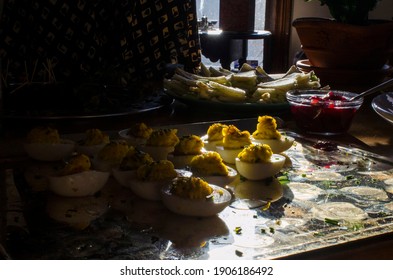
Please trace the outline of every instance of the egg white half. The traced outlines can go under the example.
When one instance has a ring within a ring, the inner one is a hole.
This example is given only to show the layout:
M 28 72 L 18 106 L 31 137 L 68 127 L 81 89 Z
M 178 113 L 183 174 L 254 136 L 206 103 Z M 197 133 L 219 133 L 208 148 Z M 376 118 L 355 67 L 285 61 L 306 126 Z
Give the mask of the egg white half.
M 294 142 L 294 138 L 289 136 L 283 136 L 279 139 L 255 139 L 255 138 L 251 136 L 250 138 L 252 143 L 255 144 L 266 144 L 270 146 L 273 152 L 273 153 L 278 154 L 283 152 L 287 150 L 292 146 Z
M 216 151 L 216 146 L 218 145 L 222 145 L 222 141 L 220 140 L 210 141 L 208 140 L 208 136 L 207 134 L 203 136 L 202 135 L 201 139 L 204 145 L 203 149 L 207 151 Z
M 236 160 L 235 160 L 238 155 L 243 149 L 244 148 L 234 149 L 228 149 L 222 146 L 216 146 L 216 150 L 220 155 L 224 162 L 230 164 L 235 164 Z
M 245 177 L 246 179 L 253 180 L 260 180 L 271 177 L 280 172 L 280 171 L 284 165 L 285 161 L 285 157 L 281 155 L 277 154 L 273 154 L 269 162 L 263 162 L 251 163 L 242 161 L 238 158 L 236 158 L 236 168 L 241 176 Z
M 175 155 L 171 153 L 172 154 L 168 154 L 167 159 L 173 163 L 175 168 L 180 169 L 181 169 L 185 168 L 189 166 L 191 161 L 195 155 Z
M 223 187 L 224 187 L 232 182 L 236 179 L 236 177 L 238 174 L 237 170 L 229 166 L 227 166 L 228 171 L 228 175 L 225 176 L 221 175 L 200 175 L 197 173 L 193 173 L 193 175 L 199 177 L 204 180 L 210 184 L 217 185 Z
M 147 139 L 139 137 L 136 137 L 132 135 L 129 135 L 128 133 L 130 129 L 125 129 L 118 132 L 120 138 L 126 140 L 129 146 L 130 145 L 136 147 L 138 147 L 142 146 L 146 144 Z
M 93 170 L 86 171 L 70 175 L 60 176 L 49 176 L 49 190 L 56 194 L 63 196 L 70 197 L 77 197 L 88 196 L 93 195 L 104 187 L 109 178 L 110 173 Z
M 64 159 L 73 153 L 75 149 L 75 142 L 71 140 L 62 139 L 60 143 L 24 143 L 24 149 L 28 155 L 32 158 L 36 160 L 43 161 L 56 161 Z
M 118 168 L 113 168 L 112 170 L 112 174 L 113 176 L 119 184 L 123 186 L 127 186 L 130 181 L 136 179 L 136 170 L 121 170 Z
M 126 187 L 130 188 L 136 195 L 147 200 L 157 201 L 161 200 L 161 188 L 167 185 L 171 182 L 171 179 L 167 180 L 151 181 L 145 180 L 147 181 L 140 180 L 136 178 L 134 179 L 128 180 L 126 184 Z M 192 173 L 188 171 L 184 170 L 179 170 L 177 169 L 178 176 L 191 176 Z
M 77 144 L 76 147 L 76 152 L 81 153 L 79 154 L 84 154 L 90 157 L 92 157 L 96 156 L 101 149 L 107 144 L 105 142 L 104 144 L 94 145 L 89 145 L 91 146 L 85 145 L 81 145 Z
M 172 146 L 166 146 L 168 147 L 162 146 L 154 146 L 146 145 L 141 147 L 141 150 L 150 155 L 153 159 L 157 161 L 160 160 L 165 160 L 168 158 L 168 154 L 172 153 L 174 151 L 174 147 Z
M 165 206 L 171 211 L 177 214 L 188 216 L 204 217 L 213 216 L 224 210 L 229 204 L 231 200 L 231 194 L 225 189 L 221 187 L 215 185 L 209 184 L 213 189 L 213 193 L 212 198 L 206 199 L 189 199 L 178 196 L 171 193 L 171 187 L 168 183 L 168 185 L 162 188 L 162 200 Z

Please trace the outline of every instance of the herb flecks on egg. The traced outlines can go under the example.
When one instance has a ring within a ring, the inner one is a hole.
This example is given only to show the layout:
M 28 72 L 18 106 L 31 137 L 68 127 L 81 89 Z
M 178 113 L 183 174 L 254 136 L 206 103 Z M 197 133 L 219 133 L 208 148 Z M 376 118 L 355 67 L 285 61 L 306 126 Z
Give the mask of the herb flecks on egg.
M 129 147 L 126 141 L 120 140 L 115 140 L 117 141 L 112 141 L 106 145 L 99 151 L 98 155 L 98 159 L 106 161 L 120 164 L 123 158 L 127 153 L 129 149 Z
M 281 138 L 281 134 L 277 129 L 277 123 L 275 119 L 275 118 L 266 115 L 264 116 L 259 116 L 258 118 L 258 122 L 257 126 L 256 131 L 253 132 L 252 136 L 256 139 L 279 139 Z
M 110 142 L 109 135 L 99 129 L 93 128 L 94 129 L 90 129 L 86 130 L 86 136 L 84 140 L 83 140 L 81 144 L 87 146 L 92 146 L 96 145 L 107 144 Z
M 208 136 L 207 140 L 210 141 L 218 141 L 222 140 L 224 136 L 223 135 L 222 131 L 223 129 L 228 127 L 228 125 L 223 124 L 219 123 L 215 123 L 211 125 L 210 125 L 207 131 L 207 136 Z
M 160 129 L 152 132 L 150 136 L 147 141 L 146 145 L 151 146 L 161 146 L 165 147 L 174 146 L 180 141 L 177 135 L 177 129 Z
M 269 162 L 273 153 L 269 145 L 264 144 L 258 145 L 252 144 L 245 148 L 238 154 L 238 158 L 242 161 L 245 162 L 253 163 L 262 162 Z
M 27 143 L 48 143 L 53 144 L 60 143 L 61 140 L 60 137 L 58 130 L 53 128 L 47 127 L 35 127 L 28 132 L 26 139 Z
M 209 152 L 195 156 L 190 163 L 191 169 L 201 176 L 214 175 L 218 175 L 227 176 L 229 171 L 227 167 L 224 163 L 220 155 L 216 152 L 211 151 Z
M 135 170 L 141 166 L 142 165 L 151 163 L 154 161 L 152 157 L 148 154 L 131 146 L 128 151 L 124 158 L 122 160 L 119 169 L 124 171 L 125 170 Z
M 204 145 L 203 142 L 199 136 L 195 135 L 188 135 L 180 137 L 179 142 L 175 147 L 174 151 L 174 155 L 198 155 L 202 153 L 202 149 Z
M 235 126 L 233 125 L 229 125 L 228 127 L 223 128 L 222 132 L 224 137 L 223 138 L 223 147 L 225 148 L 236 149 L 241 148 L 250 144 L 251 144 L 250 135 L 251 134 L 247 131 L 242 131 Z
M 192 199 L 205 199 L 209 197 L 213 192 L 212 188 L 207 182 L 202 179 L 198 177 L 178 177 L 173 181 L 171 189 L 171 193 L 178 196 L 185 198 Z
M 148 181 L 157 181 L 162 180 L 173 179 L 177 177 L 177 173 L 174 167 L 173 163 L 167 160 L 158 160 L 160 161 L 155 161 L 147 164 L 141 165 L 137 170 L 137 177 L 139 180 Z
M 66 160 L 64 167 L 59 171 L 59 175 L 63 176 L 68 175 L 74 174 L 90 170 L 91 166 L 90 158 L 87 156 L 83 154 L 79 154 L 72 156 L 67 162 Z
M 142 122 L 140 123 L 135 123 L 128 131 L 128 135 L 139 138 L 148 139 L 152 133 L 153 131 L 153 129 L 144 123 Z

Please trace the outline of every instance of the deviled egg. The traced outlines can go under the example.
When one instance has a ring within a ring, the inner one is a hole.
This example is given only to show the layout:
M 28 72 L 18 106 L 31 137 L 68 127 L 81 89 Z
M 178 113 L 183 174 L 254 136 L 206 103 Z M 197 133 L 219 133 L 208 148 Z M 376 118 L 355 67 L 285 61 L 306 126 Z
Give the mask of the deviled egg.
M 245 146 L 251 145 L 250 134 L 248 131 L 240 131 L 237 127 L 233 125 L 229 125 L 228 127 L 223 128 L 223 141 L 222 145 L 216 145 L 216 150 L 222 158 L 224 162 L 231 164 L 235 164 L 235 160 L 237 156 L 242 150 Z
M 104 146 L 110 142 L 110 139 L 108 134 L 104 132 L 99 129 L 93 128 L 94 129 L 90 129 L 86 130 L 85 134 L 85 138 L 77 142 L 76 151 L 79 153 L 85 154 L 91 157 L 94 157 Z
M 212 123 L 214 124 L 210 125 L 207 131 L 207 134 L 205 135 L 201 138 L 204 144 L 204 149 L 208 151 L 215 151 L 216 149 L 216 145 L 222 145 L 223 137 L 224 137 L 222 133 L 223 128 L 225 128 L 229 126 L 221 123 Z
M 57 129 L 49 127 L 35 127 L 28 132 L 24 146 L 25 151 L 31 158 L 42 161 L 56 161 L 61 160 L 66 157 L 71 155 L 75 148 L 75 142 L 71 140 L 61 138 Z
M 129 145 L 137 147 L 141 146 L 146 144 L 147 140 L 150 136 L 154 129 L 150 127 L 143 122 L 139 122 L 134 124 L 130 127 L 130 128 L 122 130 L 119 132 L 119 136 L 123 139 L 127 141 Z
M 200 155 L 194 156 L 190 163 L 190 169 L 194 176 L 200 177 L 209 183 L 220 186 L 224 186 L 228 184 L 234 180 L 238 173 L 235 169 L 224 164 L 223 160 L 218 152 L 209 151 Z
M 129 181 L 136 179 L 137 169 L 142 165 L 151 163 L 155 160 L 148 154 L 130 145 L 130 148 L 118 167 L 112 169 L 112 173 L 113 175 L 120 185 L 124 186 L 128 186 Z
M 192 177 L 177 177 L 168 185 L 162 189 L 162 199 L 165 206 L 173 212 L 181 215 L 205 217 L 215 215 L 225 209 L 229 204 L 231 200 L 231 194 L 225 189 L 221 187 L 207 183 L 207 182 L 200 178 L 191 176 Z
M 154 160 L 162 160 L 167 159 L 168 154 L 174 151 L 174 147 L 179 143 L 179 139 L 177 135 L 177 129 L 161 128 L 163 129 L 154 130 L 151 134 L 149 138 L 147 139 L 146 144 L 141 149 L 152 156 Z
M 113 168 L 117 168 L 120 164 L 122 160 L 127 153 L 130 148 L 125 140 L 113 140 L 107 144 L 98 152 L 97 156 L 92 159 L 92 162 L 94 169 L 111 172 Z
M 240 175 L 250 180 L 259 180 L 271 177 L 279 173 L 284 165 L 285 161 L 285 156 L 277 154 L 273 154 L 273 153 L 269 145 L 263 144 L 252 144 L 242 150 L 238 155 L 236 159 L 236 168 Z
M 81 154 L 75 154 L 68 160 L 55 176 L 49 176 L 49 190 L 58 195 L 70 197 L 78 197 L 94 195 L 97 192 L 102 189 L 108 180 L 110 173 L 93 170 L 91 170 L 91 164 L 90 159 L 87 155 Z
M 294 142 L 294 138 L 289 136 L 283 136 L 277 129 L 277 124 L 276 119 L 270 116 L 258 116 L 258 122 L 256 130 L 252 133 L 251 138 L 251 142 L 257 144 L 266 144 L 270 146 L 274 154 L 278 154 L 283 152 L 287 150 L 292 146 Z
M 202 149 L 204 145 L 200 137 L 196 135 L 186 135 L 179 138 L 179 141 L 174 148 L 174 152 L 168 155 L 168 160 L 170 160 L 174 165 L 178 169 L 187 167 L 190 163 L 194 156 L 202 154 Z
M 158 161 L 154 161 L 150 163 L 141 165 L 136 172 L 136 179 L 128 181 L 127 186 L 137 195 L 145 199 L 150 200 L 156 201 L 161 200 L 161 188 L 169 183 L 170 181 L 178 176 L 178 174 L 174 167 L 173 163 L 168 160 L 160 160 Z

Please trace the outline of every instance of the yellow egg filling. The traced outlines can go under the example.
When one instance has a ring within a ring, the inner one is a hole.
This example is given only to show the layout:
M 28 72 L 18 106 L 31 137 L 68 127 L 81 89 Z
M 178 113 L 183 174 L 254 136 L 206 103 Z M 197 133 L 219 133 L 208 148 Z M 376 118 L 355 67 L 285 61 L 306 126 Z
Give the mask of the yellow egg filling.
M 148 139 L 152 133 L 153 131 L 153 129 L 145 124 L 146 123 L 140 122 L 142 123 L 136 123 L 129 129 L 128 134 L 129 135 L 138 138 Z
M 154 161 L 152 157 L 148 154 L 140 150 L 133 148 L 135 147 L 130 147 L 127 153 L 120 163 L 119 169 L 124 171 L 127 170 L 134 170 L 138 168 L 142 165 L 151 163 Z
M 166 147 L 175 146 L 178 142 L 179 144 L 179 139 L 177 135 L 177 129 L 160 129 L 152 132 L 150 136 L 147 140 L 147 141 L 146 145 L 153 146 L 161 146 Z
M 265 162 L 269 162 L 273 153 L 269 145 L 263 144 L 251 144 L 242 150 L 238 155 L 238 157 L 241 161 L 251 163 Z
M 99 145 L 103 144 L 107 144 L 110 142 L 109 137 L 110 136 L 99 129 L 88 129 L 85 134 L 86 134 L 86 136 L 82 143 L 82 145 L 89 146 Z
M 72 156 L 69 160 L 65 162 L 65 164 L 61 170 L 59 170 L 59 175 L 63 176 L 68 175 L 70 175 L 90 170 L 91 166 L 90 158 L 87 156 L 83 154 L 79 154 Z
M 27 135 L 26 140 L 28 143 L 42 143 L 55 144 L 60 143 L 60 136 L 58 130 L 53 128 L 47 127 L 35 127 L 29 131 Z
M 175 147 L 174 152 L 175 155 L 197 155 L 202 153 L 202 149 L 204 145 L 203 142 L 199 136 L 195 135 L 186 135 L 188 136 L 184 136 L 180 137 L 179 142 Z
M 224 163 L 220 155 L 216 152 L 211 151 L 200 155 L 194 156 L 190 164 L 191 169 L 196 172 L 200 176 L 205 176 L 216 175 L 227 176 L 229 172 L 227 167 Z
M 171 189 L 171 193 L 180 197 L 190 199 L 205 199 L 213 193 L 213 189 L 207 182 L 202 179 L 198 177 L 179 177 L 173 181 Z
M 223 128 L 225 128 L 229 126 L 219 123 L 215 123 L 210 126 L 209 127 L 207 131 L 207 140 L 210 141 L 218 141 L 223 139 L 223 135 L 222 132 Z
M 252 136 L 256 139 L 278 139 L 282 138 L 280 133 L 277 129 L 277 123 L 275 119 L 273 117 L 264 115 L 266 116 L 259 116 L 258 118 L 258 122 L 257 126 L 256 131 L 253 132 Z
M 155 181 L 171 179 L 177 177 L 177 173 L 174 167 L 173 163 L 167 160 L 158 160 L 160 161 L 155 161 L 150 163 L 141 165 L 137 170 L 137 177 L 139 180 L 148 181 Z
M 223 138 L 223 147 L 225 148 L 232 149 L 236 149 L 241 148 L 250 144 L 251 144 L 250 135 L 251 134 L 247 131 L 243 131 L 239 130 L 236 126 L 232 125 L 228 125 L 230 126 L 223 128 L 222 132 L 224 137 Z
M 99 151 L 98 155 L 98 159 L 110 162 L 119 163 L 120 163 L 129 150 L 129 147 L 126 141 L 120 140 L 116 140 L 118 141 L 112 141 L 106 145 Z

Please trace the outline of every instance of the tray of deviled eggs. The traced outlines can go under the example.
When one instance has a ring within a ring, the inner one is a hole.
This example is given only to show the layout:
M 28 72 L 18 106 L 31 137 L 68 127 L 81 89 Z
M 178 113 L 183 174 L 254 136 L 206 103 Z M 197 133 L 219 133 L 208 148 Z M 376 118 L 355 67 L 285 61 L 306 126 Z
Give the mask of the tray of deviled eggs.
M 26 253 L 33 258 L 60 259 L 112 258 L 137 259 L 270 259 L 285 257 L 375 236 L 393 231 L 393 162 L 367 151 L 338 143 L 326 143 L 302 136 L 279 127 L 275 117 L 264 115 L 257 118 L 157 127 L 152 127 L 145 123 L 139 123 L 118 132 L 103 132 L 94 128 L 75 138 L 47 128 L 37 128 L 26 137 L 26 144 L 39 143 L 36 150 L 31 146 L 25 146 L 26 152 L 31 158 L 31 162 L 13 172 L 12 181 L 25 200 L 24 210 L 30 234 L 26 235 Z M 52 145 L 65 145 L 62 139 L 72 139 L 65 142 L 73 147 L 52 149 Z M 46 149 L 41 146 L 49 145 L 51 157 L 40 155 Z M 30 244 L 51 244 L 38 249 Z

